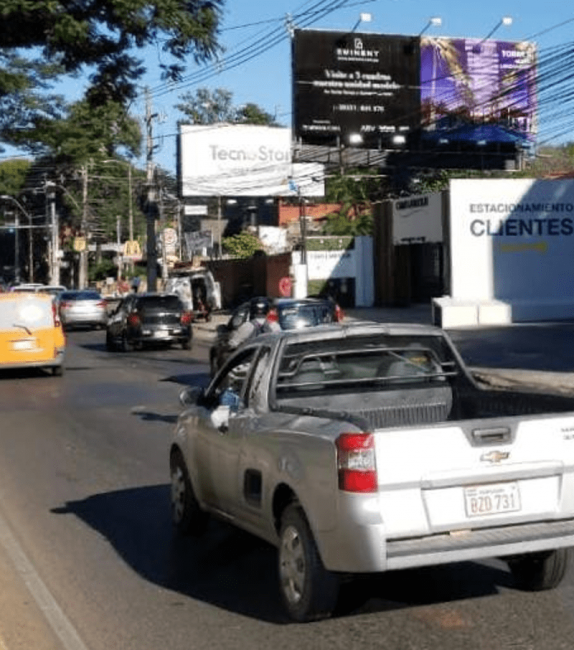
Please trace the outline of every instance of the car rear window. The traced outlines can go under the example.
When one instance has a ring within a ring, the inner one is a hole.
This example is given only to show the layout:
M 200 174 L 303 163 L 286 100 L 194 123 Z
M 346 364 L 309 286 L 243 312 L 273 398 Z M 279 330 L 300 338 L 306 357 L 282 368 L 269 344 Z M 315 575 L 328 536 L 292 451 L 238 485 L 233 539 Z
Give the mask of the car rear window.
M 78 300 L 102 300 L 101 295 L 95 291 L 86 290 L 84 291 L 65 291 L 61 293 L 60 297 L 63 301 Z
M 0 303 L 0 330 L 12 330 L 19 327 L 25 327 L 31 329 L 53 327 L 54 323 L 51 302 L 45 299 L 40 299 L 30 296 L 29 298 L 17 300 L 5 300 Z
M 183 309 L 183 304 L 177 296 L 173 295 L 168 295 L 164 296 L 142 296 L 137 301 L 137 309 L 154 309 L 171 310 L 175 311 Z
M 330 323 L 334 322 L 334 307 L 330 304 L 310 304 L 296 305 L 285 307 L 279 310 L 279 324 L 281 328 L 285 330 L 296 329 L 314 326 L 321 324 Z

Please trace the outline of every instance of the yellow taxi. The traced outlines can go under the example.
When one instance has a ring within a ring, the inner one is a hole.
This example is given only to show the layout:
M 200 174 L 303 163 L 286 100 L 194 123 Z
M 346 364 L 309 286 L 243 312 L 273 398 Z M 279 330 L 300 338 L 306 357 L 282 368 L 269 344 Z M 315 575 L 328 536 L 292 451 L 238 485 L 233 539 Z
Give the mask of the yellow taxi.
M 0 293 L 0 369 L 9 368 L 44 367 L 51 370 L 54 375 L 62 375 L 66 344 L 65 336 L 56 305 L 50 295 L 37 293 L 13 292 L 11 293 Z

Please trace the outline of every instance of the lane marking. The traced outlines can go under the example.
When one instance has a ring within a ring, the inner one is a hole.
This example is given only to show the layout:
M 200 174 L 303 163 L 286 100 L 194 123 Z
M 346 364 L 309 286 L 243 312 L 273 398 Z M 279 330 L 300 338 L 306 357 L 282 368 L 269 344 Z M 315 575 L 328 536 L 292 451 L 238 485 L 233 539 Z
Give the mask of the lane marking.
M 20 576 L 56 635 L 60 640 L 65 650 L 89 650 L 80 637 L 77 631 L 58 604 L 43 581 L 13 534 L 4 518 L 0 515 L 0 543 L 11 560 L 17 572 Z M 7 650 L 7 649 L 0 636 L 0 650 Z

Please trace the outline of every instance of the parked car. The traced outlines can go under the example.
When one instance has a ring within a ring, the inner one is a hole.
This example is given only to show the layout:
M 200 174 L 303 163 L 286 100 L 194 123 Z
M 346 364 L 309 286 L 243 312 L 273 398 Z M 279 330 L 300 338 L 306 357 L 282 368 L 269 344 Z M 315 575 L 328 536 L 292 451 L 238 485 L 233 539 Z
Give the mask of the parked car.
M 66 344 L 65 337 L 57 309 L 50 296 L 26 292 L 17 292 L 0 293 L 0 368 L 43 367 L 51 370 L 54 375 L 62 375 Z
M 106 302 L 99 292 L 88 289 L 83 290 L 69 290 L 59 293 L 57 303 L 61 320 L 65 329 L 70 329 L 76 327 L 98 328 L 100 329 L 105 327 L 107 323 L 107 317 Z
M 191 349 L 193 334 L 192 324 L 193 314 L 175 294 L 147 293 L 145 294 L 130 294 L 122 299 L 109 317 L 106 332 L 106 346 L 108 350 L 118 350 L 127 351 L 131 348 L 140 348 L 144 345 L 179 344 L 186 350 Z
M 565 576 L 574 540 L 574 444 L 574 397 L 523 390 L 483 388 L 476 383 L 445 331 L 423 325 L 359 322 L 337 326 L 330 325 L 260 335 L 245 343 L 229 359 L 207 387 L 191 386 L 180 396 L 185 407 L 176 424 L 170 448 L 172 519 L 178 534 L 202 534 L 210 516 L 221 518 L 277 546 L 278 586 L 287 613 L 298 622 L 327 617 L 335 608 L 340 583 L 353 576 L 492 557 L 506 559 L 516 587 L 532 591 L 555 588 Z
M 232 350 L 228 344 L 233 333 L 237 330 L 247 321 L 253 318 L 255 309 L 263 302 L 268 306 L 267 321 L 283 330 L 300 329 L 335 322 L 342 322 L 344 315 L 338 304 L 330 298 L 281 298 L 273 299 L 259 296 L 254 297 L 235 308 L 226 324 L 219 325 L 216 330 L 216 339 L 210 350 L 210 368 L 212 377 L 221 366 Z

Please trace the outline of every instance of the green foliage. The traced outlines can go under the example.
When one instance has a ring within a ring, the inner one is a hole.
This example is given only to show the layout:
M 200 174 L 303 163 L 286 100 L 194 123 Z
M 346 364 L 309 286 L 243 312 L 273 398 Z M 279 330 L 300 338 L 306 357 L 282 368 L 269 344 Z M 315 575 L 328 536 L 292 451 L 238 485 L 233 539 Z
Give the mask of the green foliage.
M 31 164 L 28 160 L 8 160 L 0 164 L 0 194 L 16 197 L 21 193 L 25 185 L 27 177 L 29 173 Z
M 95 265 L 90 265 L 88 273 L 90 281 L 103 281 L 107 277 L 115 277 L 117 274 L 117 267 L 111 259 L 103 259 L 100 263 Z
M 2 27 L 0 34 L 0 50 L 31 51 L 32 57 L 38 59 L 38 51 L 42 61 L 56 61 L 67 73 L 75 73 L 90 65 L 95 70 L 91 78 L 92 86 L 90 95 L 96 104 L 114 99 L 123 103 L 135 96 L 137 80 L 145 70 L 140 59 L 134 58 L 133 51 L 151 45 L 157 45 L 162 51 L 164 78 L 174 80 L 180 78 L 186 60 L 190 59 L 196 63 L 206 61 L 220 51 L 217 36 L 222 0 L 87 0 L 63 3 L 55 0 L 3 0 L 0 12 Z
M 253 256 L 258 251 L 263 251 L 263 246 L 259 239 L 254 235 L 246 231 L 240 233 L 229 237 L 223 238 L 222 243 L 223 250 L 233 258 L 247 259 Z
M 184 102 L 174 105 L 176 109 L 183 113 L 185 117 L 184 122 L 200 125 L 219 123 L 223 122 L 228 123 L 255 124 L 259 125 L 278 126 L 274 117 L 254 103 L 249 103 L 242 106 L 234 106 L 233 101 L 233 92 L 222 88 L 212 90 L 204 87 L 198 89 L 193 93 L 186 93 L 179 98 Z
M 140 153 L 142 136 L 138 121 L 126 115 L 124 108 L 116 102 L 110 102 L 93 108 L 87 101 L 81 101 L 71 105 L 65 118 L 57 120 L 44 120 L 27 133 L 28 145 L 31 149 L 41 150 L 51 154 L 55 162 L 61 166 L 77 166 L 90 160 L 114 157 L 118 148 L 123 148 L 136 157 Z

